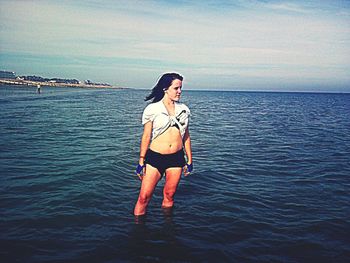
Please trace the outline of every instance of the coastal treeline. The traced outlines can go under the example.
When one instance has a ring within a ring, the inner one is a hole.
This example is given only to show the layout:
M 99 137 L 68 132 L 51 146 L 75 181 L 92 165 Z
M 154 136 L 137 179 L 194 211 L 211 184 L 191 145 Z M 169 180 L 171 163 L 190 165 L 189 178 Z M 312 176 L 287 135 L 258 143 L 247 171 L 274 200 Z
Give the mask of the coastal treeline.
M 23 79 L 24 80 L 40 82 L 47 82 L 60 83 L 75 84 L 79 84 L 80 82 L 79 80 L 75 79 L 71 79 L 53 78 L 44 78 L 40 76 L 36 76 L 35 75 L 31 76 L 20 76 L 19 78 Z

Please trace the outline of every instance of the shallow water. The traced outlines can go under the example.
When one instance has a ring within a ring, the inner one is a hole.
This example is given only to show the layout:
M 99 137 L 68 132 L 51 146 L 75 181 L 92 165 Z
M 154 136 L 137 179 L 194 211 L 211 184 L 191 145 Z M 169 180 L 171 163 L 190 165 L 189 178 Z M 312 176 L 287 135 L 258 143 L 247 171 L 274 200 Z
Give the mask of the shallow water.
M 181 181 L 176 197 L 176 205 L 173 212 L 160 209 L 164 180 L 160 182 L 149 207 L 147 217 L 136 222 L 132 212 L 140 184 L 133 171 L 138 160 L 139 143 L 142 130 L 140 120 L 142 111 L 146 104 L 143 100 L 148 91 L 130 90 L 43 88 L 43 94 L 36 94 L 34 88 L 0 86 L 0 93 L 0 200 L 0 262 L 242 262 L 346 262 L 350 255 L 350 210 L 349 206 L 350 166 L 350 94 L 342 94 L 216 92 L 184 91 L 182 100 L 190 107 L 192 115 L 190 126 L 194 159 L 194 173 Z

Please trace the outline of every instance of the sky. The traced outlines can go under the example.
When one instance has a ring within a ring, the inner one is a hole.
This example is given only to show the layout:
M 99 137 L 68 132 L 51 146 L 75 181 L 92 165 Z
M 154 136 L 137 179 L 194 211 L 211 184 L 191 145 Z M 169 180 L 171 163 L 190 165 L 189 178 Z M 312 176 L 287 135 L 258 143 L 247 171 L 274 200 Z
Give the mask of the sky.
M 35 75 L 51 78 L 70 78 L 108 83 L 117 86 L 147 89 L 153 87 L 160 75 L 166 72 L 177 72 L 184 76 L 184 88 L 191 89 L 266 91 L 285 91 L 350 92 L 350 0 L 259 1 L 255 0 L 203 0 L 199 1 L 181 0 L 108 0 L 104 1 L 94 0 L 0 0 L 0 70 L 15 71 L 17 75 Z

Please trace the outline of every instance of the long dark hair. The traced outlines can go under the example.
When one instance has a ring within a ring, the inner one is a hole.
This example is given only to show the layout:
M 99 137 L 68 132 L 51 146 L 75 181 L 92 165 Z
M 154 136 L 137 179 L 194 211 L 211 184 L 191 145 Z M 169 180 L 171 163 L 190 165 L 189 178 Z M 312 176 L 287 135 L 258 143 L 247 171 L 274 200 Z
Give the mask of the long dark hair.
M 153 99 L 152 103 L 160 101 L 164 96 L 164 91 L 168 89 L 171 85 L 173 81 L 173 80 L 177 79 L 182 81 L 183 79 L 183 77 L 177 73 L 164 73 L 159 79 L 157 83 L 154 87 L 151 92 L 145 99 L 145 101 L 147 101 L 153 98 Z

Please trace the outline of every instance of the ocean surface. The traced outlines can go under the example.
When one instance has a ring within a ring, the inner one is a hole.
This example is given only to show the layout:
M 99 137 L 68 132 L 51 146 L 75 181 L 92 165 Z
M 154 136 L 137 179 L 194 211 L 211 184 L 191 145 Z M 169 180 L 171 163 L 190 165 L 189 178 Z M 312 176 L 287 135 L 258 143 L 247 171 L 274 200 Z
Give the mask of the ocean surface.
M 138 220 L 131 214 L 141 185 L 134 173 L 138 160 L 140 139 L 142 132 L 141 115 L 146 103 L 142 100 L 149 92 L 144 90 L 81 89 L 67 88 L 42 88 L 42 94 L 36 94 L 36 88 L 0 86 L 0 262 L 350 262 L 350 94 L 274 93 L 206 91 L 183 91 L 182 101 L 190 107 L 192 113 L 190 127 L 194 160 L 194 171 L 192 175 L 181 180 L 175 200 L 176 204 L 172 213 L 161 209 L 163 179 L 159 182 L 144 219 Z

